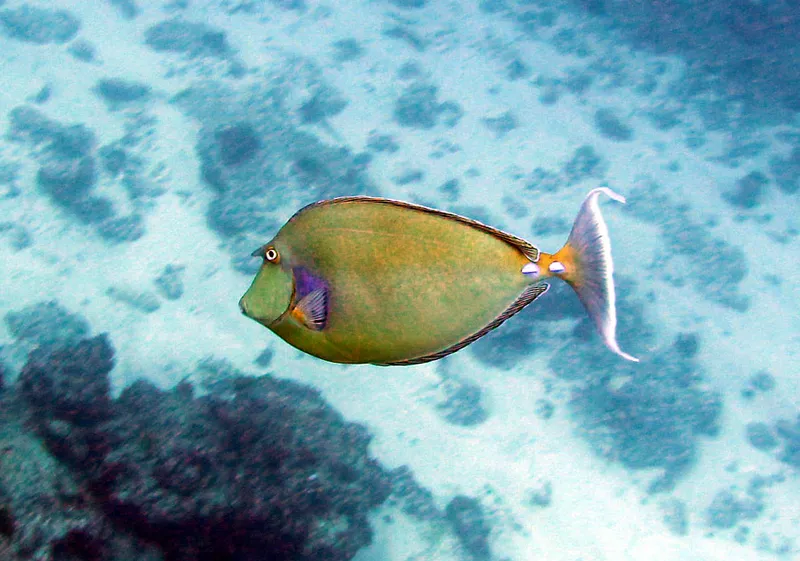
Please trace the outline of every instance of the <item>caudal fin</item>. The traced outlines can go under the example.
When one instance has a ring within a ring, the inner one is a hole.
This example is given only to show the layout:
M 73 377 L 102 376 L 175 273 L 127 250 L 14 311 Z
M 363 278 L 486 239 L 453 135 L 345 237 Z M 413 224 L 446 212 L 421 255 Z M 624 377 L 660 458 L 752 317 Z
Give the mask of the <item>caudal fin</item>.
M 563 279 L 572 286 L 595 324 L 606 345 L 611 351 L 628 360 L 638 362 L 639 359 L 621 350 L 616 339 L 616 327 L 617 323 L 613 269 L 609 234 L 598 205 L 598 197 L 602 193 L 619 202 L 625 203 L 625 198 L 608 188 L 595 188 L 587 195 L 577 215 L 567 242 L 562 249 L 552 256 L 552 262 L 549 267 L 550 273 Z

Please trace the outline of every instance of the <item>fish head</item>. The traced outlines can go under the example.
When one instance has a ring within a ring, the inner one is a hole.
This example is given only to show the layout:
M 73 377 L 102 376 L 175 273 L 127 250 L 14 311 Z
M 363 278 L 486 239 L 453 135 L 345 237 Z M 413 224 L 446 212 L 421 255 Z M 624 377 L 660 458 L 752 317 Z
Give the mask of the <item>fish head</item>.
M 268 327 L 282 315 L 286 312 L 290 305 L 293 292 L 293 276 L 291 268 L 286 266 L 284 257 L 281 250 L 274 243 L 269 243 L 255 251 L 252 255 L 264 260 L 251 285 L 239 301 L 239 306 L 242 313 L 248 317 Z

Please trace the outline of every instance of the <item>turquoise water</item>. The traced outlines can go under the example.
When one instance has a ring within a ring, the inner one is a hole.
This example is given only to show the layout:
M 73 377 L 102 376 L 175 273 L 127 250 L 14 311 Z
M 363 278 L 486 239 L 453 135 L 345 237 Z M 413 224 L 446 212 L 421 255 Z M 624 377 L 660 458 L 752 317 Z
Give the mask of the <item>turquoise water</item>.
M 800 10 L 790 2 L 688 3 L 383 0 L 368 2 L 111 0 L 91 3 L 0 0 L 0 313 L 0 559 L 107 560 L 638 560 L 797 559 L 800 451 L 798 195 L 800 191 Z M 481 340 L 440 361 L 413 367 L 340 366 L 304 355 L 240 313 L 237 303 L 261 263 L 252 256 L 304 204 L 349 194 L 388 197 L 454 212 L 512 233 L 551 253 L 562 247 L 585 193 L 602 185 L 622 194 L 628 203 L 600 202 L 613 248 L 620 347 L 642 361 L 629 363 L 608 351 L 571 288 L 556 280 L 547 293 Z

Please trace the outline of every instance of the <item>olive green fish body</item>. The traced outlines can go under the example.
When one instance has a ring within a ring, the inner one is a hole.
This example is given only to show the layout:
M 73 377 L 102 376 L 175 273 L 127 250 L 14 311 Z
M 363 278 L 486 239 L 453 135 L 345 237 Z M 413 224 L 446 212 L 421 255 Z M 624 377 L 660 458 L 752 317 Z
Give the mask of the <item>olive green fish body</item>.
M 547 290 L 542 280 L 549 276 L 560 276 L 569 282 L 568 274 L 541 271 L 535 263 L 543 257 L 552 261 L 553 255 L 542 254 L 527 241 L 463 217 L 403 202 L 366 197 L 349 197 L 316 203 L 301 210 L 284 225 L 272 241 L 253 254 L 265 258 L 261 269 L 239 304 L 245 314 L 265 325 L 294 347 L 325 360 L 342 363 L 411 364 L 438 359 L 472 342 L 504 321 Z
M 353 363 L 388 363 L 426 355 L 442 350 L 478 331 L 508 308 L 531 282 L 520 273 L 521 266 L 530 261 L 519 248 L 468 223 L 459 222 L 445 215 L 387 202 L 361 199 L 313 206 L 298 214 L 279 232 L 274 241 L 275 247 L 284 248 L 289 266 L 304 268 L 327 283 L 329 289 L 328 322 L 322 331 L 309 330 L 289 314 L 270 328 L 292 345 L 328 360 Z

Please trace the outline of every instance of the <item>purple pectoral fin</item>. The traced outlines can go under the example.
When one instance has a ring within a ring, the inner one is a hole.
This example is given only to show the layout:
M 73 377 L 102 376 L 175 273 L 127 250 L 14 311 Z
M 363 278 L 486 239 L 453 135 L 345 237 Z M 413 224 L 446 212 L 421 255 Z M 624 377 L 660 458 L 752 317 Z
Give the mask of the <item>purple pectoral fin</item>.
M 329 290 L 326 282 L 306 269 L 298 267 L 294 269 L 295 287 L 295 316 L 308 328 L 317 331 L 323 330 L 327 323 L 328 311 Z
M 324 287 L 311 292 L 298 302 L 296 306 L 299 316 L 308 328 L 317 331 L 321 331 L 326 326 L 328 311 L 328 292 Z

